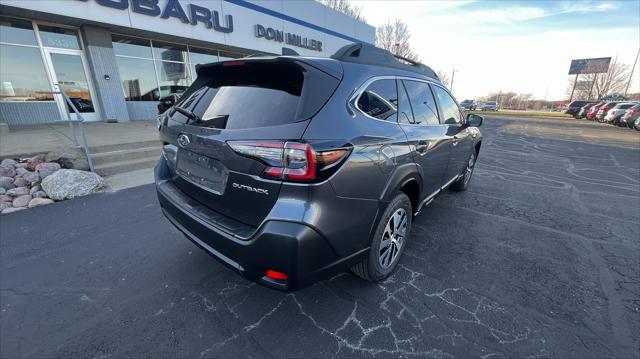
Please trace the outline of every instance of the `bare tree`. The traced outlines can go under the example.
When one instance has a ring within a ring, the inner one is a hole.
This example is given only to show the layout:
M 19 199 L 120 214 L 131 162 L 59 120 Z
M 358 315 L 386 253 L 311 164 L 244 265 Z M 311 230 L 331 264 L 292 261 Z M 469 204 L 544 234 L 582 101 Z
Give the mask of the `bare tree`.
M 410 42 L 411 35 L 407 26 L 402 20 L 397 19 L 392 21 L 391 20 L 382 26 L 377 28 L 376 37 L 376 46 L 387 50 L 398 56 L 406 58 L 413 61 L 419 61 L 419 56 L 411 49 Z
M 629 77 L 629 72 L 630 66 L 619 62 L 616 57 L 611 63 L 606 73 L 579 75 L 575 90 L 573 99 L 579 100 L 600 99 L 609 95 L 618 94 L 623 93 Z M 575 78 L 571 76 L 568 86 L 567 95 L 571 93 Z
M 362 7 L 353 5 L 347 0 L 317 0 L 321 3 L 328 7 L 345 14 L 361 22 L 365 22 L 365 18 L 362 14 Z
M 440 69 L 439 69 L 435 71 L 438 78 L 439 78 L 443 85 L 450 89 L 451 79 L 447 72 L 444 71 Z

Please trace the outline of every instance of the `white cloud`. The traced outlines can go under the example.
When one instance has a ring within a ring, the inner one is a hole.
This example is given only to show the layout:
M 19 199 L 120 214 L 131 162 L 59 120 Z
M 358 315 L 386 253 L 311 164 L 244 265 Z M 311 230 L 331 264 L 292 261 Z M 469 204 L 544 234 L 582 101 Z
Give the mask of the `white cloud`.
M 535 31 L 523 29 L 526 20 L 543 18 L 563 12 L 606 11 L 615 5 L 607 3 L 580 3 L 576 5 L 566 4 L 552 10 L 532 6 L 499 8 L 486 10 L 466 10 L 461 4 L 445 2 L 388 2 L 376 1 L 362 3 L 364 15 L 372 25 L 378 26 L 393 18 L 399 18 L 406 22 L 412 34 L 411 44 L 425 64 L 449 73 L 456 68 L 453 92 L 459 98 L 476 98 L 493 91 L 513 91 L 533 94 L 539 99 L 560 100 L 564 98 L 568 79 L 567 73 L 571 59 L 580 58 L 618 56 L 621 62 L 630 64 L 634 61 L 640 39 L 639 21 L 622 24 L 617 28 L 593 29 L 587 21 L 582 29 L 551 28 Z M 640 81 L 633 80 L 631 92 L 640 92 Z M 445 3 L 449 7 L 446 11 L 441 10 Z

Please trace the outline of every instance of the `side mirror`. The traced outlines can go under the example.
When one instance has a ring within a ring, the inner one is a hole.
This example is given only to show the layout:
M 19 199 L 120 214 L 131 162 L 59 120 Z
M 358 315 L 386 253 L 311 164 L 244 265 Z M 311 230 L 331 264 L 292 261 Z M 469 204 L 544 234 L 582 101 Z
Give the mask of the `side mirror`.
M 471 113 L 469 114 L 468 114 L 466 118 L 466 122 L 469 127 L 479 127 L 482 125 L 483 121 L 483 117 L 479 115 Z

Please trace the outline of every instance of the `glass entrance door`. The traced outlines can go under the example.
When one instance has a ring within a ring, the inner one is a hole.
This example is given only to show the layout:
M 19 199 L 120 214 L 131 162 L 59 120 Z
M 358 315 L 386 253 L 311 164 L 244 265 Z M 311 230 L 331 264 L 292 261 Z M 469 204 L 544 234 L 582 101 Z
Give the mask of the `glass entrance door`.
M 98 121 L 99 119 L 93 99 L 93 93 L 91 84 L 88 78 L 86 68 L 81 51 L 77 50 L 57 49 L 46 48 L 45 51 L 47 60 L 54 87 L 57 83 L 71 100 L 77 109 L 82 115 L 86 121 Z M 74 119 L 76 116 L 74 110 L 66 103 L 61 95 L 56 95 L 56 100 L 65 118 L 67 109 Z

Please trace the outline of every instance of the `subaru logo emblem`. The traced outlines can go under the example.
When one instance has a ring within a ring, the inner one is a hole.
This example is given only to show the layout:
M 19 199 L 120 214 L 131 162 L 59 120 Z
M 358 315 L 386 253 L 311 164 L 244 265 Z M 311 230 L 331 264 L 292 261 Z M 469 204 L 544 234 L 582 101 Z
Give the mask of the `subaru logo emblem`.
M 177 139 L 178 144 L 182 147 L 185 147 L 189 145 L 190 144 L 190 140 L 187 134 L 180 134 Z

